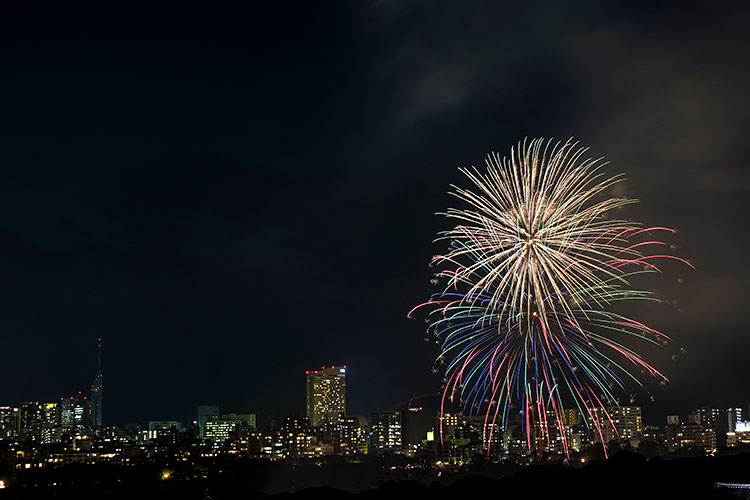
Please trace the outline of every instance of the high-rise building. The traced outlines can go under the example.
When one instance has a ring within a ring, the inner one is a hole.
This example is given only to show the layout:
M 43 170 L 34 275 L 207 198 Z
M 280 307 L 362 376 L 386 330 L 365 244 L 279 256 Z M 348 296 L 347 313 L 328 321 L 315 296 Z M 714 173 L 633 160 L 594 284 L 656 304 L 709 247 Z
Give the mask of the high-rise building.
M 19 408 L 8 406 L 2 406 L 0 409 L 0 439 L 9 439 L 14 438 L 19 426 L 19 415 L 20 411 Z
M 219 415 L 219 405 L 202 405 L 197 407 L 197 422 L 199 430 L 199 435 L 202 439 L 206 437 L 206 423 L 214 419 L 218 419 Z
M 729 430 L 729 420 L 728 413 L 720 401 L 716 401 L 712 407 L 702 407 L 698 412 L 700 419 L 700 424 L 713 430 L 716 435 L 716 442 L 717 446 L 727 446 L 727 433 Z
M 35 401 L 22 402 L 18 411 L 18 429 L 23 436 L 36 441 L 47 431 L 51 430 L 59 425 L 59 409 L 57 403 L 42 403 Z
M 307 415 L 313 427 L 319 427 L 325 421 L 335 422 L 346 415 L 346 366 L 340 367 L 332 366 L 306 372 L 306 397 Z
M 601 408 L 593 408 L 592 413 L 596 419 L 596 424 L 591 417 L 586 417 L 594 425 L 590 425 L 592 432 L 592 441 L 608 443 L 614 440 L 626 440 L 631 441 L 631 445 L 642 438 L 642 416 L 641 407 L 631 406 L 622 406 L 620 407 L 609 407 L 606 411 Z
M 91 423 L 93 427 L 99 427 L 103 425 L 103 378 L 101 364 L 101 338 L 98 338 L 97 372 L 93 383 L 90 390 L 90 400 L 92 416 L 91 417 Z
M 91 407 L 90 403 L 87 398 L 79 393 L 78 395 L 67 398 L 62 398 L 59 406 L 60 410 L 60 426 L 64 428 L 76 428 L 85 426 L 90 423 Z
M 360 415 L 344 417 L 338 425 L 340 441 L 340 453 L 348 455 L 357 453 L 368 454 L 368 442 L 369 426 L 366 418 Z
M 38 432 L 39 428 L 39 424 L 42 418 L 42 404 L 37 401 L 27 401 L 21 403 L 19 415 L 19 429 L 22 434 L 32 435 Z
M 368 452 L 372 454 L 380 454 L 385 452 L 399 450 L 402 448 L 401 417 L 401 412 L 397 411 L 383 411 L 371 413 L 370 424 L 371 431 L 370 436 L 370 444 Z
M 622 406 L 610 409 L 610 415 L 620 438 L 628 440 L 639 440 L 642 436 L 642 411 L 641 407 L 635 406 Z

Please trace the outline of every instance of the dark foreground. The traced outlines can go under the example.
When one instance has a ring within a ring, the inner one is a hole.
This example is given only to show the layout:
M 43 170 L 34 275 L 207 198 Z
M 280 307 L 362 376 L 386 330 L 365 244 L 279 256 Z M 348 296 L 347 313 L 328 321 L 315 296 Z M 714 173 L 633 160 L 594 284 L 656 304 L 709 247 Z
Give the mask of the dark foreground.
M 623 451 L 608 460 L 599 460 L 582 467 L 555 465 L 530 466 L 496 479 L 499 468 L 487 468 L 489 476 L 470 473 L 463 475 L 436 470 L 430 471 L 438 479 L 430 480 L 430 474 L 415 469 L 381 470 L 384 478 L 377 487 L 354 493 L 326 486 L 303 488 L 292 492 L 272 494 L 259 493 L 270 476 L 286 473 L 282 465 L 256 462 L 238 461 L 214 464 L 215 470 L 205 469 L 198 474 L 185 475 L 179 470 L 166 471 L 149 466 L 80 465 L 19 474 L 0 493 L 0 499 L 141 499 L 146 498 L 219 500 L 261 498 L 284 500 L 323 498 L 331 500 L 348 498 L 353 500 L 411 498 L 447 499 L 456 500 L 489 494 L 496 498 L 516 498 L 637 499 L 696 499 L 741 498 L 729 492 L 715 489 L 714 482 L 750 483 L 750 454 L 705 458 L 647 459 L 635 453 Z M 355 483 L 359 474 L 369 474 L 373 464 L 312 464 L 321 478 L 335 474 L 344 474 Z

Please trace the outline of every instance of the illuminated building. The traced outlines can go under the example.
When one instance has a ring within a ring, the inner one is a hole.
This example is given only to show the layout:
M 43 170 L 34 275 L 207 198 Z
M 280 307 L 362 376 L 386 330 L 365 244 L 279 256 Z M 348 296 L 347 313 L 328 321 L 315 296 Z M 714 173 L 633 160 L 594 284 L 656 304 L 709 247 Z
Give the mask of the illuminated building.
M 18 411 L 18 429 L 22 435 L 35 441 L 41 439 L 42 442 L 49 442 L 49 440 L 44 438 L 48 431 L 58 426 L 59 420 L 58 403 L 42 403 L 34 401 L 22 403 Z
M 214 419 L 207 420 L 205 424 L 205 438 L 213 441 L 216 443 L 222 443 L 231 437 L 238 424 L 238 420 L 232 420 L 217 418 L 212 418 Z
M 586 417 L 589 421 L 593 437 L 593 442 L 601 442 L 608 443 L 614 440 L 626 440 L 631 442 L 635 446 L 642 436 L 642 416 L 641 407 L 634 406 L 608 407 L 606 414 L 602 408 L 595 408 L 591 411 L 597 418 L 599 425 L 599 430 L 591 417 Z
M 632 441 L 641 439 L 642 433 L 642 412 L 641 407 L 633 406 L 623 406 L 610 409 L 610 416 L 620 438 Z
M 294 457 L 304 455 L 312 441 L 312 437 L 310 434 L 310 422 L 308 416 L 302 416 L 298 415 L 286 418 L 278 433 L 277 441 L 282 443 L 283 455 L 287 457 L 290 456 Z
M 371 413 L 370 426 L 371 430 L 370 435 L 370 440 L 369 453 L 373 454 L 381 454 L 385 452 L 400 450 L 402 446 L 401 421 L 401 412 L 397 411 L 393 412 L 388 411 Z
M 361 453 L 365 455 L 368 451 L 368 424 L 366 419 L 360 415 L 345 417 L 338 423 L 338 431 L 340 442 L 340 453 L 345 455 Z
M 736 427 L 737 422 L 743 421 L 743 412 L 742 408 L 736 407 L 738 408 L 731 408 L 727 409 L 727 422 L 728 432 L 734 432 Z
M 76 396 L 72 396 L 69 398 L 62 398 L 59 406 L 60 410 L 60 426 L 64 428 L 76 428 L 85 426 L 89 423 L 91 412 L 91 406 L 87 398 L 83 396 L 80 393 Z
M 40 424 L 42 417 L 42 406 L 40 402 L 33 401 L 21 402 L 19 414 L 19 430 L 22 434 L 29 435 L 33 435 L 38 433 Z
M 206 424 L 208 421 L 219 417 L 219 405 L 202 405 L 197 407 L 197 422 L 199 429 L 199 435 L 202 439 L 206 437 Z
M 103 378 L 101 366 L 101 339 L 99 337 L 97 363 L 97 372 L 93 383 L 90 390 L 90 402 L 92 408 L 91 423 L 93 427 L 99 427 L 103 425 Z
M 577 408 L 570 408 L 568 409 L 564 409 L 562 413 L 563 422 L 566 427 L 571 427 L 584 424 L 582 416 L 580 412 Z
M 228 420 L 233 420 L 238 422 L 250 430 L 254 430 L 257 428 L 256 421 L 256 414 L 241 414 L 231 413 L 229 414 L 221 415 L 221 419 Z
M 178 442 L 179 434 L 181 430 L 181 423 L 177 421 L 149 421 L 148 426 L 148 430 L 145 434 L 145 439 L 149 440 L 173 443 Z
M 340 367 L 331 366 L 331 367 L 306 372 L 306 397 L 307 415 L 313 427 L 320 427 L 325 420 L 335 422 L 346 415 L 346 366 Z
M 700 448 L 708 452 L 716 451 L 716 435 L 713 429 L 699 424 L 689 423 L 677 426 L 668 426 L 667 431 L 667 446 L 669 451 L 673 451 L 678 448 L 687 447 Z
M 40 437 L 40 443 L 47 444 L 59 441 L 59 434 L 54 431 L 59 428 L 60 418 L 60 405 L 57 403 L 42 403 L 41 408 Z
M 204 437 L 211 440 L 215 443 L 221 443 L 239 434 L 243 431 L 250 431 L 255 429 L 256 422 L 256 418 L 255 414 L 244 415 L 230 414 L 220 416 L 222 417 L 212 416 L 205 421 L 205 433 Z
M 741 444 L 750 444 L 750 422 L 744 421 L 737 421 L 735 424 L 734 430 L 727 433 L 727 445 L 731 447 L 733 446 L 737 446 Z
M 14 438 L 19 426 L 19 417 L 20 409 L 8 406 L 2 406 L 0 409 L 0 439 L 9 439 Z
M 454 439 L 456 436 L 456 432 L 463 420 L 456 414 L 446 414 L 436 417 L 434 425 L 435 430 L 442 433 L 443 439 Z
M 727 434 L 730 429 L 729 424 L 729 419 L 727 411 L 719 401 L 715 405 L 710 408 L 701 408 L 702 424 L 705 426 L 711 427 L 714 431 L 716 435 L 716 445 L 722 447 L 727 445 Z

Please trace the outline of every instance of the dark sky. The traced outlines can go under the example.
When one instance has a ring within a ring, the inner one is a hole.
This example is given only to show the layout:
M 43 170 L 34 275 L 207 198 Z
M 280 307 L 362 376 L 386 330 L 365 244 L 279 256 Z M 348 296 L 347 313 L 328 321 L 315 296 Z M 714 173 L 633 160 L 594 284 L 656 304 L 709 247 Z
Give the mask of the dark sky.
M 243 8 L 164 2 L 144 7 L 128 2 L 83 7 L 62 3 L 4 12 L 0 24 L 0 155 L 0 327 L 2 335 L 0 402 L 54 399 L 88 388 L 94 377 L 97 336 L 104 337 L 106 423 L 192 418 L 195 405 L 217 403 L 226 411 L 256 412 L 263 423 L 304 407 L 304 370 L 326 364 L 348 364 L 349 412 L 364 413 L 439 389 L 439 377 L 430 373 L 437 347 L 423 342 L 423 323 L 406 320 L 407 310 L 430 294 L 428 260 L 438 249 L 430 241 L 448 223 L 432 214 L 448 206 L 448 183 L 463 183 L 456 166 L 481 165 L 489 150 L 505 152 L 522 137 L 575 137 L 612 162 L 609 172 L 629 174 L 622 193 L 643 201 L 631 214 L 649 224 L 678 227 L 674 242 L 699 271 L 673 267 L 653 285 L 668 304 L 638 308 L 636 316 L 669 333 L 689 353 L 673 362 L 668 353 L 655 353 L 656 361 L 673 382 L 643 409 L 647 420 L 717 399 L 747 407 L 750 349 L 748 338 L 748 215 L 750 211 L 750 74 L 746 14 L 730 3 L 576 2 L 394 2 L 270 2 Z

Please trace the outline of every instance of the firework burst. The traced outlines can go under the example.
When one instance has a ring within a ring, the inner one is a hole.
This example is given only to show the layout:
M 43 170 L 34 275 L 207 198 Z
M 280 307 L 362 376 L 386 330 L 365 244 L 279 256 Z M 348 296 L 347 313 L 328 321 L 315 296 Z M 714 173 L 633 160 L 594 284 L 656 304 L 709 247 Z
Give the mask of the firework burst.
M 570 141 L 563 143 L 534 139 L 511 150 L 510 159 L 489 154 L 486 173 L 473 169 L 460 169 L 474 185 L 473 191 L 453 186 L 453 193 L 469 208 L 451 209 L 441 214 L 457 222 L 454 228 L 439 234 L 437 241 L 449 241 L 447 253 L 433 257 L 434 282 L 441 290 L 409 313 L 427 307 L 428 331 L 442 347 L 438 360 L 446 364 L 442 409 L 447 402 L 460 403 L 468 414 L 484 414 L 488 443 L 496 424 L 506 429 L 513 407 L 520 409 L 528 448 L 550 442 L 554 434 L 559 435 L 565 455 L 569 453 L 563 404 L 574 405 L 603 440 L 602 428 L 613 425 L 606 407 L 617 404 L 616 391 L 624 391 L 634 384 L 643 387 L 639 375 L 648 374 L 664 384 L 668 379 L 643 359 L 632 346 L 634 340 L 663 344 L 670 338 L 646 325 L 610 310 L 617 301 L 656 300 L 650 292 L 632 288 L 633 276 L 660 271 L 660 259 L 675 259 L 692 267 L 687 261 L 668 254 L 658 235 L 674 231 L 664 227 L 647 227 L 611 215 L 636 200 L 606 196 L 613 186 L 624 179 L 622 175 L 606 176 L 602 159 L 584 159 L 587 150 Z

